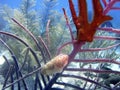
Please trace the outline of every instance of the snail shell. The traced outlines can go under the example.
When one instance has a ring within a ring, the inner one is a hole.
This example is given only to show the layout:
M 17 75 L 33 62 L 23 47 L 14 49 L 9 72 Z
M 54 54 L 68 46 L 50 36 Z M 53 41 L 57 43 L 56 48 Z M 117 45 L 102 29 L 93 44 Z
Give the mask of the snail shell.
M 63 69 L 68 63 L 68 60 L 69 56 L 65 54 L 59 54 L 59 55 L 55 57 L 52 59 L 42 67 L 41 68 L 41 73 L 45 75 L 51 75 L 56 73 L 60 73 Z

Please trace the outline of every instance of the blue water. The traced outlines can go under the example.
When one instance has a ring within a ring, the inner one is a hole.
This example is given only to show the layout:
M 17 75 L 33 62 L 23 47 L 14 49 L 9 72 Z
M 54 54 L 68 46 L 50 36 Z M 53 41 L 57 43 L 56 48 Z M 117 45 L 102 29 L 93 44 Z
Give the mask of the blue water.
M 56 10 L 61 13 L 63 13 L 62 8 L 65 8 L 68 14 L 70 15 L 69 4 L 68 5 L 68 0 L 57 0 L 57 3 L 55 7 L 53 8 Z M 0 0 L 0 4 L 2 5 L 6 5 L 10 7 L 11 8 L 16 9 L 14 8 L 19 8 L 20 4 L 21 4 L 22 0 L 13 0 L 15 1 L 11 0 Z M 113 25 L 114 27 L 119 28 L 120 26 L 120 17 L 119 19 L 120 15 L 119 11 L 115 10 L 116 11 L 112 10 L 108 13 L 114 17 L 113 21 L 112 19 Z M 41 4 L 42 4 L 44 0 L 36 0 L 36 4 L 34 8 L 35 9 L 39 11 L 42 7 L 41 8 Z M 91 0 L 87 0 L 88 7 L 88 11 L 93 13 Z M 73 0 L 75 7 L 76 9 L 77 7 L 77 0 Z M 120 3 L 117 3 L 113 6 L 117 6 L 120 7 Z

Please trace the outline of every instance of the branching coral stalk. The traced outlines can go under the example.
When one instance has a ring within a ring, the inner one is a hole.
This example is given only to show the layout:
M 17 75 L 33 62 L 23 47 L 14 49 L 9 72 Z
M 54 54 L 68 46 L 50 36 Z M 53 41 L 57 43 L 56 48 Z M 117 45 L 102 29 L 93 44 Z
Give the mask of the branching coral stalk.
M 23 61 L 24 61 L 22 65 L 19 70 L 20 72 L 22 70 L 25 65 L 25 64 L 27 61 L 28 56 L 29 52 L 29 48 L 27 48 L 25 56 Z
M 118 71 L 106 70 L 101 70 L 97 69 L 99 70 L 95 69 L 91 69 L 87 68 L 88 69 L 84 68 L 68 68 L 64 70 L 69 71 L 80 71 L 84 72 L 88 71 L 98 73 L 106 73 L 110 74 L 111 73 L 120 74 L 120 72 Z
M 36 73 L 41 69 L 39 68 L 35 70 L 34 71 L 29 73 L 30 74 L 25 75 L 22 77 L 16 80 L 12 83 L 9 84 L 4 87 L 4 89 L 10 87 L 12 85 L 13 85 L 18 82 L 25 79 L 26 78 L 34 74 L 35 73 Z
M 17 36 L 16 35 L 5 32 L 0 31 L 0 35 L 1 34 L 7 35 L 14 38 L 19 41 L 27 47 L 28 47 L 30 51 L 34 57 L 38 65 L 39 68 L 41 65 L 37 56 L 33 49 L 23 40 Z M 18 82 L 20 82 L 20 80 L 24 81 L 24 77 L 25 78 L 31 75 L 36 72 L 38 71 L 37 69 L 34 73 L 34 71 L 30 73 L 30 75 L 28 73 L 26 76 L 22 76 L 21 72 L 19 71 L 20 77 L 22 78 L 18 79 L 15 83 L 15 81 L 9 85 L 8 87 L 9 87 L 14 84 Z M 44 85 L 46 86 L 46 83 L 43 75 L 41 75 Z M 15 56 L 13 54 L 12 56 L 13 60 L 16 60 Z M 25 88 L 27 88 L 26 86 L 25 84 Z M 6 89 L 7 87 L 7 86 L 5 87 Z M 17 69 L 19 70 L 19 68 Z M 25 89 L 27 90 L 29 89 Z M 5 43 L 5 45 L 6 45 L 6 44 Z M 17 65 L 17 64 L 16 63 L 16 65 Z M 18 71 L 17 70 L 17 72 L 18 72 Z
M 72 41 L 74 44 L 73 40 L 74 42 L 74 37 L 72 33 L 72 29 L 71 29 L 67 15 L 65 9 L 63 7 L 64 16 L 66 20 L 66 23 L 69 29 Z
M 80 49 L 80 52 L 88 52 L 101 51 L 106 50 L 116 47 L 120 45 L 120 43 L 116 44 L 111 46 L 109 46 L 105 48 L 94 48 L 84 49 Z
M 74 24 L 75 24 L 77 31 L 77 38 L 78 44 L 81 40 L 82 41 L 92 42 L 93 41 L 93 37 L 96 31 L 96 29 L 99 25 L 105 21 L 110 20 L 113 18 L 107 15 L 103 14 L 103 9 L 101 5 L 100 0 L 92 0 L 94 13 L 93 18 L 93 20 L 90 24 L 88 20 L 87 5 L 86 0 L 78 0 L 78 5 L 79 13 L 78 17 L 76 14 L 72 0 L 69 0 L 69 4 L 73 20 Z
M 13 18 L 11 18 L 16 24 L 22 28 L 22 30 L 26 31 L 31 37 L 34 41 L 36 44 L 42 55 L 44 60 L 45 60 L 45 56 L 42 50 L 42 49 L 39 44 L 37 39 L 36 38 L 31 32 L 29 32 L 31 31 L 26 28 L 20 23 L 15 19 Z M 48 55 L 49 55 L 49 54 L 48 53 Z M 49 57 L 50 59 L 50 56 Z
M 120 0 L 110 0 L 107 4 L 107 1 L 106 0 L 102 0 L 104 5 L 105 5 L 105 10 L 104 8 L 103 14 L 106 15 L 111 9 L 118 10 L 120 9 L 120 8 L 116 7 L 115 9 L 113 6 L 115 3 L 120 2 Z
M 120 82 L 119 82 L 112 88 L 114 89 L 119 86 L 120 86 Z
M 104 59 L 101 58 L 97 59 L 87 59 L 83 60 L 77 59 L 71 60 L 71 62 L 77 62 L 90 63 L 109 63 L 116 64 L 120 65 L 120 62 L 113 59 Z
M 3 90 L 3 89 L 6 85 L 9 78 L 13 68 L 12 64 L 11 66 L 10 64 L 9 69 L 6 76 L 2 89 Z
M 19 76 L 22 77 L 22 74 L 19 70 L 18 60 L 17 59 L 14 53 L 6 43 L 1 39 L 0 40 L 9 51 L 14 61 L 16 70 L 16 76 L 18 80 Z M 26 90 L 27 90 L 26 84 L 24 80 L 22 80 L 22 81 L 24 85 Z M 18 86 L 19 88 L 20 84 L 18 81 Z M 9 76 L 7 76 L 6 79 L 6 81 L 8 77 L 9 79 Z
M 108 89 L 109 90 L 110 90 L 110 88 L 99 83 L 89 79 L 85 78 L 81 76 L 77 76 L 73 75 L 64 74 L 60 76 L 64 77 L 68 77 L 81 79 L 89 82 L 97 85 Z
M 34 90 L 37 90 L 38 87 L 36 86 L 39 85 L 40 90 L 42 90 L 42 86 L 40 82 L 39 75 L 39 73 L 36 73 L 35 83 L 34 86 Z M 36 70 L 36 67 L 35 68 Z
M 102 0 L 103 3 L 106 8 L 107 4 L 106 0 Z
M 74 85 L 68 83 L 60 82 L 54 82 L 59 85 L 63 85 L 71 87 L 78 90 L 86 90 L 80 87 L 78 87 Z
M 37 37 L 33 37 L 35 36 L 30 32 L 31 31 L 26 28 L 20 23 L 15 19 L 13 18 L 11 18 L 15 23 L 28 33 L 33 39 L 39 48 L 39 46 L 38 42 L 36 38 Z
M 51 55 L 49 50 L 47 46 L 41 36 L 38 36 L 39 39 L 45 48 L 49 56 L 50 59 L 51 57 Z M 47 61 L 45 60 L 44 60 L 45 62 Z
M 48 20 L 46 28 L 46 34 L 47 42 L 47 46 L 50 45 L 50 41 L 49 30 L 50 20 Z
M 84 88 L 86 88 L 86 86 L 88 82 L 86 81 L 83 87 Z M 88 75 L 87 78 L 88 79 L 91 77 Z M 86 72 L 89 74 L 90 74 L 90 71 Z M 91 68 L 91 65 L 89 65 L 89 68 Z
M 37 56 L 31 47 L 23 40 L 17 36 L 13 34 L 1 31 L 0 30 L 0 34 L 2 34 L 10 36 L 16 39 L 26 46 L 27 47 L 29 48 L 35 59 L 39 67 L 40 65 L 41 67 L 39 60 Z M 13 54 L 13 56 L 14 56 L 14 55 Z
M 36 44 L 39 50 L 40 50 L 44 60 L 46 60 L 45 57 L 45 56 L 40 46 L 38 41 L 34 35 L 32 34 L 34 33 L 29 32 L 31 31 L 26 28 L 20 23 L 15 19 L 14 18 L 10 18 L 17 24 L 19 25 L 17 26 L 19 26 L 29 34 Z M 47 47 L 46 45 L 45 47 L 44 41 L 41 37 L 40 39 L 41 41 L 43 45 L 44 45 L 49 57 L 50 60 L 51 56 L 49 51 Z M 49 28 L 50 20 L 49 20 L 47 24 L 46 30 L 47 32 L 47 36 L 48 34 Z
M 98 28 L 96 29 L 108 32 L 111 32 L 115 33 L 120 34 L 120 29 L 110 28 L 112 27 L 107 27 L 105 28 Z
M 99 39 L 104 40 L 120 40 L 120 37 L 116 37 L 108 36 L 95 36 L 94 39 L 96 39 L 101 40 Z
M 57 54 L 61 53 L 61 50 L 66 46 L 71 44 L 72 45 L 77 42 L 76 41 L 75 39 L 73 42 L 68 42 L 64 44 L 60 47 L 57 49 Z
M 120 7 L 113 7 L 110 9 L 116 10 L 120 10 Z
M 10 64 L 6 56 L 3 55 L 3 57 L 5 60 L 8 66 L 10 66 Z

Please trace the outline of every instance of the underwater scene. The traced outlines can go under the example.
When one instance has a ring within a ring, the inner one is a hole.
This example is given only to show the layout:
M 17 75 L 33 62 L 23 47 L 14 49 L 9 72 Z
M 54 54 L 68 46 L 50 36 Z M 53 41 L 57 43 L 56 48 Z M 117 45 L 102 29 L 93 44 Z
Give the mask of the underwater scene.
M 0 0 L 0 90 L 120 90 L 120 0 Z

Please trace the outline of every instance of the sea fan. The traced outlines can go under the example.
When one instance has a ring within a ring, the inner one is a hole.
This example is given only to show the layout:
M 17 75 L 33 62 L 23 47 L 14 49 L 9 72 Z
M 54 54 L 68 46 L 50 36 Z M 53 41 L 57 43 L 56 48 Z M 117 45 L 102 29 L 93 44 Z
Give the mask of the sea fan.
M 17 90 L 23 89 L 26 90 L 31 90 L 31 89 L 28 84 L 31 77 L 34 83 L 32 90 L 59 90 L 65 89 L 70 90 L 70 89 L 77 90 L 115 90 L 120 89 L 120 71 L 113 70 L 107 67 L 107 65 L 111 64 L 120 65 L 120 63 L 116 58 L 104 57 L 104 54 L 101 52 L 105 50 L 108 52 L 113 55 L 112 50 L 116 50 L 116 49 L 120 44 L 115 42 L 116 40 L 120 40 L 120 38 L 118 37 L 113 37 L 113 35 L 109 36 L 100 36 L 98 32 L 96 35 L 98 36 L 94 36 L 97 31 L 102 33 L 105 32 L 110 32 L 118 34 L 120 33 L 120 30 L 112 27 L 99 27 L 99 24 L 100 25 L 105 21 L 111 20 L 112 18 L 111 16 L 105 15 L 111 10 L 120 10 L 120 7 L 114 7 L 114 4 L 120 2 L 120 0 L 102 0 L 102 2 L 100 2 L 100 0 L 91 0 L 93 1 L 93 5 L 94 13 L 93 20 L 90 24 L 87 19 L 87 5 L 86 0 L 78 0 L 78 3 L 79 15 L 76 14 L 72 0 L 68 0 L 69 2 L 71 12 L 73 20 L 74 23 L 76 27 L 77 36 L 76 39 L 73 35 L 65 9 L 63 9 L 65 18 L 66 19 L 66 23 L 69 29 L 71 37 L 71 41 L 64 44 L 60 47 L 58 48 L 56 56 L 52 59 L 49 51 L 46 44 L 45 43 L 41 37 L 39 35 L 39 40 L 37 40 L 35 36 L 27 29 L 15 19 L 11 18 L 14 22 L 22 28 L 33 40 L 36 45 L 38 50 L 41 54 L 42 58 L 38 58 L 38 56 L 35 51 L 25 41 L 18 36 L 17 35 L 6 32 L 0 31 L 1 36 L 4 35 L 9 37 L 17 41 L 26 47 L 24 51 L 25 52 L 24 57 L 23 63 L 22 64 L 20 68 L 20 66 L 17 58 L 15 54 L 8 44 L 6 43 L 4 39 L 0 39 L 1 42 L 5 48 L 7 48 L 14 63 L 12 65 L 10 64 L 8 59 L 4 56 L 3 57 L 7 63 L 9 68 L 7 72 L 5 80 L 3 84 L 2 90 L 4 90 L 8 88 L 11 88 L 11 90 L 14 90 L 14 87 L 17 87 Z M 25 67 L 26 66 L 27 58 L 29 57 L 29 53 L 31 54 L 37 64 L 31 69 L 34 71 L 29 71 L 26 75 L 23 73 L 27 73 L 22 71 Z M 72 45 L 72 50 L 70 54 L 69 55 L 65 54 L 61 54 L 63 48 L 67 46 L 68 45 Z M 102 44 L 98 47 L 93 48 L 93 43 L 94 43 Z M 107 42 L 109 46 L 107 46 L 101 47 L 104 45 L 103 41 Z M 48 63 L 46 60 L 46 54 L 47 54 L 47 56 L 50 60 Z M 98 57 L 97 58 L 96 53 L 100 53 Z M 101 4 L 102 3 L 104 4 L 104 9 Z M 107 41 L 112 41 L 112 43 L 108 43 Z M 49 26 L 50 25 L 47 25 L 47 30 Z

